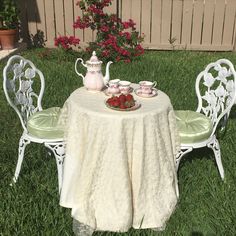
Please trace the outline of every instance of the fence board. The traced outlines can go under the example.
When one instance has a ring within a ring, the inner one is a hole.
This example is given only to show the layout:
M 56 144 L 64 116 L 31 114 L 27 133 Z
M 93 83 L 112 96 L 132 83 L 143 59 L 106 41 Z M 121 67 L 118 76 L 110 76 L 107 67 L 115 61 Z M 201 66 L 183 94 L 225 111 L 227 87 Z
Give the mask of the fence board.
M 88 43 L 93 41 L 93 31 L 89 29 L 84 29 L 83 32 L 83 41 L 86 43 Z
M 117 0 L 117 5 L 118 3 L 117 7 L 118 15 L 119 18 L 122 18 L 122 0 Z
M 132 5 L 131 12 L 131 19 L 133 19 L 136 24 L 136 27 L 137 31 L 141 32 L 139 31 L 141 31 L 140 27 L 141 27 L 140 9 L 141 9 L 141 0 L 132 0 L 132 4 L 131 7 Z
M 163 1 L 162 2 L 162 16 L 161 33 L 161 43 L 168 43 L 170 39 L 171 25 L 171 17 L 172 1 L 170 0 L 165 0 Z
M 28 25 L 27 13 L 26 2 L 23 0 L 19 0 L 18 2 L 18 6 L 20 10 L 20 16 L 19 14 L 21 24 L 20 27 L 20 37 L 22 37 L 24 41 L 24 42 L 28 42 L 29 41 L 29 37 L 28 32 L 29 32 Z
M 122 19 L 124 21 L 126 21 L 131 18 L 131 11 L 132 1 L 130 0 L 123 0 L 121 1 Z
M 232 40 L 234 31 L 234 24 L 231 23 L 235 21 L 235 13 L 236 7 L 235 0 L 227 0 L 227 3 L 225 13 L 224 29 L 223 33 L 223 37 L 222 44 L 226 45 L 230 45 L 232 44 Z
M 78 0 L 73 0 L 74 2 L 74 21 L 76 21 L 78 17 L 82 17 L 82 12 L 80 8 L 76 4 Z M 82 42 L 83 40 L 83 30 L 79 29 L 74 29 L 74 35 L 80 39 Z
M 175 39 L 175 43 L 179 44 L 181 41 L 182 22 L 182 17 L 183 1 L 181 0 L 173 0 L 172 13 L 172 21 L 171 38 L 174 39 Z
M 205 2 L 204 13 L 203 25 L 202 38 L 202 44 L 205 45 L 210 45 L 212 41 L 212 34 L 214 18 L 215 0 L 209 0 Z
M 234 34 L 232 39 L 233 49 L 235 52 L 236 50 L 236 23 L 234 20 Z
M 151 9 L 152 11 L 151 28 L 151 43 L 155 44 L 159 44 L 161 41 L 161 25 L 162 7 L 162 0 L 152 0 L 152 5 Z
M 184 0 L 183 7 L 183 14 L 182 29 L 181 44 L 190 44 L 191 36 L 192 17 L 192 14 L 193 0 Z
M 73 26 L 74 19 L 73 0 L 65 0 L 64 3 L 64 11 L 65 27 L 65 34 L 68 35 L 74 35 L 74 31 Z
M 28 26 L 30 34 L 30 37 L 34 36 L 37 32 L 37 28 L 36 23 L 37 21 L 36 16 L 35 12 L 36 14 L 36 4 L 34 4 L 34 2 L 30 0 L 27 0 L 27 6 L 26 4 L 27 10 L 28 22 Z
M 64 9 L 63 4 L 64 6 L 64 0 L 57 0 L 57 1 L 55 5 L 55 14 L 56 30 L 56 35 L 58 36 L 62 35 L 61 36 L 65 35 L 65 29 L 64 24 L 65 20 L 64 17 Z
M 151 0 L 142 0 L 141 5 L 141 34 L 142 32 L 145 36 L 144 41 L 146 43 L 150 43 L 150 39 L 151 39 L 150 35 L 151 21 Z
M 47 40 L 46 45 L 49 46 L 49 47 L 54 45 L 54 40 L 56 36 L 56 30 L 54 16 L 54 10 L 53 1 L 45 1 L 45 5 L 46 13 L 45 11 L 46 19 L 46 25 L 47 31 L 46 29 L 47 35 Z
M 46 33 L 45 35 L 46 29 L 45 13 L 44 8 L 45 10 L 44 0 L 37 0 L 38 12 L 37 11 L 38 17 L 37 26 L 37 30 L 44 33 L 44 40 L 47 40 Z
M 225 1 L 223 0 L 216 0 L 215 10 L 214 17 L 214 21 L 213 34 L 212 43 L 217 45 L 221 45 L 222 39 L 223 27 L 224 19 L 225 5 Z
M 201 43 L 202 27 L 203 14 L 204 8 L 204 0 L 195 0 L 194 3 L 193 17 L 192 30 L 191 43 L 194 45 L 199 45 Z
M 85 43 L 92 42 L 94 37 L 93 34 L 93 32 L 89 29 L 84 29 L 84 39 L 83 40 Z

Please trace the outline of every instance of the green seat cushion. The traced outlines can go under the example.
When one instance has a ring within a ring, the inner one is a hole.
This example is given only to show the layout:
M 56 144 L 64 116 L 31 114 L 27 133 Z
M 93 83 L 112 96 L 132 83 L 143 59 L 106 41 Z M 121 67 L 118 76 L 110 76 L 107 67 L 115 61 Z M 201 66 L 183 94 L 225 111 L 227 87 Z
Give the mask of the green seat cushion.
M 188 111 L 181 110 L 175 111 L 175 112 L 177 123 L 177 125 L 179 132 L 181 143 L 186 143 L 184 144 L 201 142 L 209 138 L 212 132 L 213 128 L 212 122 L 209 118 L 202 114 L 197 112 L 186 110 Z
M 60 112 L 60 108 L 58 107 L 53 107 L 48 109 L 47 109 L 37 112 L 30 117 L 27 123 L 27 128 L 30 134 L 39 138 L 48 139 L 52 139 L 63 138 L 63 128 L 58 126 L 58 120 Z

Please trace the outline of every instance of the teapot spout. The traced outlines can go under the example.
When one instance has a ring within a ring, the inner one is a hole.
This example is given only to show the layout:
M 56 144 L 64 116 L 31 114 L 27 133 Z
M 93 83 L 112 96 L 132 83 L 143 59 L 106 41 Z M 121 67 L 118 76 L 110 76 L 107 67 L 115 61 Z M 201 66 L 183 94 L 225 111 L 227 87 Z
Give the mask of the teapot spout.
M 114 63 L 111 61 L 109 61 L 106 66 L 106 73 L 104 78 L 103 79 L 105 86 L 107 84 L 110 79 L 109 68 L 110 64 Z

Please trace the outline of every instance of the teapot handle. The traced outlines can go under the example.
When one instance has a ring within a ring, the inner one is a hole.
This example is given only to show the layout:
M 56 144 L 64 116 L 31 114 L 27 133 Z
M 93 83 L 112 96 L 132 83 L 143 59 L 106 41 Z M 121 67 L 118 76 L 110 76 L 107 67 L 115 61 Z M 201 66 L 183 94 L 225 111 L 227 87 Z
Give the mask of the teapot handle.
M 84 64 L 83 59 L 79 58 L 78 58 L 75 63 L 75 71 L 78 75 L 82 77 L 84 81 L 84 76 L 80 73 L 78 72 L 77 67 L 77 63 L 80 61 L 83 66 L 86 67 L 88 67 Z

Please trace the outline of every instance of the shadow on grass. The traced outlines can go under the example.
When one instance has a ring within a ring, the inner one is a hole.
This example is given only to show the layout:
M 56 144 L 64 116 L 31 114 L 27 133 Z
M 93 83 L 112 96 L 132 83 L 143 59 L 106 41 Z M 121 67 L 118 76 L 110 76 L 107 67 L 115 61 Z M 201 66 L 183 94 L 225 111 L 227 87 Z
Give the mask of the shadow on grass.
M 204 234 L 203 233 L 194 231 L 195 232 L 193 232 L 189 235 L 194 236 L 204 236 Z
M 232 119 L 236 119 L 236 105 L 234 105 L 231 110 L 229 118 Z
M 197 160 L 203 160 L 203 159 L 207 160 L 212 157 L 214 158 L 214 156 L 213 152 L 210 148 L 206 147 L 201 148 L 195 149 L 193 151 L 189 153 L 184 156 L 183 157 L 181 160 L 179 169 L 181 169 L 182 166 L 188 163 L 191 163 Z

